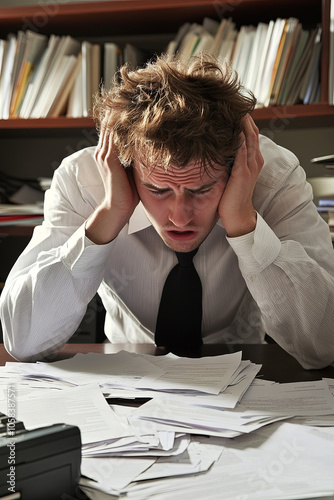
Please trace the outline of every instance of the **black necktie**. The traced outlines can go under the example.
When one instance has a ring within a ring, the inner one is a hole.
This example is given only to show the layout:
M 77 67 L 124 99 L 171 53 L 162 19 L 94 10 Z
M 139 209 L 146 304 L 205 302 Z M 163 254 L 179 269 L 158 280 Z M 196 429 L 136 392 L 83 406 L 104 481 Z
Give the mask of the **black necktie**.
M 163 346 L 171 350 L 189 350 L 199 348 L 202 344 L 201 330 L 202 312 L 202 289 L 201 282 L 193 263 L 193 258 L 198 249 L 196 249 L 191 252 L 183 253 L 175 252 L 178 259 L 178 264 L 172 269 L 167 277 L 163 290 L 158 313 L 155 337 L 156 346 Z

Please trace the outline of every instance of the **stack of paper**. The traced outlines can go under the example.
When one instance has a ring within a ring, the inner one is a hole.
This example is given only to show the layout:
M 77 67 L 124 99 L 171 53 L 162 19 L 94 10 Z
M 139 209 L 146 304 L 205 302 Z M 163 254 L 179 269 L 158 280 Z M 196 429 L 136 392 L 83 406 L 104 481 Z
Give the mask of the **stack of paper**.
M 82 437 L 82 461 L 80 485 L 90 499 L 97 500 L 116 498 L 173 500 L 177 498 L 193 499 L 212 498 L 231 500 L 237 498 L 272 500 L 334 495 L 334 477 L 332 473 L 332 459 L 334 455 L 334 383 L 329 380 L 283 384 L 257 379 L 260 366 L 241 360 L 241 352 L 220 356 L 195 359 L 177 357 L 171 354 L 160 356 L 141 355 L 122 351 L 116 354 L 78 354 L 74 358 L 52 363 L 8 363 L 0 369 L 0 383 L 3 388 L 0 411 L 6 413 L 6 389 L 8 382 L 17 389 L 17 418 L 23 421 L 27 429 L 62 422 L 79 426 Z

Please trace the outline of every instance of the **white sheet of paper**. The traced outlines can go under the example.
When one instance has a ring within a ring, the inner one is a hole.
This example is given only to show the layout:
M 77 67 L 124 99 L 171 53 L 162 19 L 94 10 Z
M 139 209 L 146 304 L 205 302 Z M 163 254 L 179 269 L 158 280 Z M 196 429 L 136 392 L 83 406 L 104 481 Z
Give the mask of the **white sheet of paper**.
M 107 492 L 118 492 L 127 486 L 139 476 L 144 471 L 155 463 L 156 458 L 104 458 L 87 458 L 83 457 L 81 465 L 81 474 L 86 476 L 91 479 L 97 481 L 102 489 Z
M 216 498 L 220 500 L 233 500 L 237 499 L 252 500 L 287 500 L 318 497 L 334 494 L 333 458 L 334 454 L 334 441 L 324 434 L 320 434 L 317 429 L 283 422 L 270 425 L 250 434 L 239 436 L 232 440 L 218 440 L 210 438 L 214 443 L 221 444 L 223 451 L 216 463 L 205 473 L 187 478 L 177 477 L 152 481 L 138 482 L 131 484 L 126 490 L 127 498 L 135 500 L 145 500 L 149 498 L 163 500 L 178 498 L 185 500 Z
M 73 358 L 51 363 L 45 363 L 25 364 L 20 367 L 21 373 L 26 376 L 52 377 L 53 378 L 67 381 L 77 385 L 82 385 L 92 383 L 97 383 L 101 385 L 107 384 L 134 388 L 143 380 L 148 387 L 157 377 L 161 376 L 163 372 L 159 367 L 145 359 L 139 354 L 122 351 L 114 354 L 89 353 L 87 354 L 78 353 Z
M 211 356 L 200 358 L 183 358 L 170 354 L 163 356 L 156 356 L 144 355 L 146 359 L 160 367 L 164 373 L 159 377 L 153 381 L 149 387 L 146 385 L 144 380 L 139 383 L 137 387 L 148 388 L 163 391 L 187 390 L 198 391 L 212 394 L 216 394 L 225 389 L 233 377 L 241 362 L 241 351 L 235 353 L 218 356 Z
M 251 386 L 237 406 L 236 410 L 251 410 L 265 414 L 298 415 L 296 416 L 323 415 L 334 414 L 334 398 L 325 380 L 319 380 L 317 381 L 312 381 L 293 383 L 276 384 L 267 388 L 256 386 Z
M 33 401 L 29 398 L 20 398 L 17 403 L 17 419 L 24 422 L 26 429 L 32 429 L 57 423 L 63 423 L 78 426 L 81 432 L 81 437 L 83 445 L 94 442 L 112 440 L 132 434 L 131 428 L 121 424 L 119 419 L 109 406 L 105 400 L 98 385 L 93 385 L 72 388 L 50 393 L 46 403 L 45 394 L 41 394 L 41 397 L 35 397 Z

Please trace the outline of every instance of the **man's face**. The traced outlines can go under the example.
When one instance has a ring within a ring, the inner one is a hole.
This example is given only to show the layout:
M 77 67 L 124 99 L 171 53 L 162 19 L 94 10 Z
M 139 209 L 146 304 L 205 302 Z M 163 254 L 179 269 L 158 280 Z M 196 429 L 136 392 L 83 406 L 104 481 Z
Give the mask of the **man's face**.
M 220 167 L 211 171 L 210 175 L 202 170 L 198 164 L 192 162 L 183 168 L 171 167 L 166 171 L 161 167 L 156 167 L 150 170 L 135 159 L 134 164 L 134 178 L 137 190 L 148 217 L 157 232 L 168 247 L 175 251 L 182 252 L 188 252 L 198 247 L 205 239 L 218 220 L 218 205 L 225 188 L 228 178 L 226 172 Z

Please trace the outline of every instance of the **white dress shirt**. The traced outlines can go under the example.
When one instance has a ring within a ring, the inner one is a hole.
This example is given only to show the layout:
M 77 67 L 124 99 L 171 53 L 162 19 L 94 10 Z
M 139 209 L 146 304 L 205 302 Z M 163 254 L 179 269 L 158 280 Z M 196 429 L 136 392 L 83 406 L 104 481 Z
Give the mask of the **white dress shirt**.
M 47 356 L 67 342 L 82 320 L 88 303 L 98 291 L 106 310 L 105 334 L 111 342 L 153 343 L 157 312 L 165 278 L 177 261 L 175 254 L 165 245 L 148 220 L 142 205 L 138 205 L 128 223 L 113 242 L 105 245 L 94 245 L 85 235 L 85 222 L 104 197 L 104 190 L 92 147 L 80 151 L 66 158 L 55 173 L 51 188 L 45 195 L 45 222 L 35 229 L 32 240 L 11 271 L 1 296 L 1 317 L 6 348 L 13 356 L 23 360 L 33 360 Z M 260 146 L 265 163 L 256 185 L 253 200 L 258 216 L 255 232 L 239 237 L 228 238 L 221 223 L 217 224 L 200 247 L 193 261 L 203 283 L 203 313 L 202 330 L 204 343 L 262 343 L 266 332 L 306 368 L 326 366 L 334 361 L 334 255 L 328 226 L 318 214 L 312 199 L 312 190 L 295 155 L 260 135 Z

